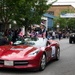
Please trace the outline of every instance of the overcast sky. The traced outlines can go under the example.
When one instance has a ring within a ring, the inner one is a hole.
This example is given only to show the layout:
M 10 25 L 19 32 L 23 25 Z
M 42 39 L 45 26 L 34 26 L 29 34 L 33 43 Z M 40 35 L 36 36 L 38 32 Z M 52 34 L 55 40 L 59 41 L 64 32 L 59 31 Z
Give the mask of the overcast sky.
M 53 4 L 54 5 L 71 5 L 75 7 L 75 0 L 57 0 L 58 1 Z M 55 1 L 55 0 L 48 0 L 48 3 L 52 3 L 50 2 Z

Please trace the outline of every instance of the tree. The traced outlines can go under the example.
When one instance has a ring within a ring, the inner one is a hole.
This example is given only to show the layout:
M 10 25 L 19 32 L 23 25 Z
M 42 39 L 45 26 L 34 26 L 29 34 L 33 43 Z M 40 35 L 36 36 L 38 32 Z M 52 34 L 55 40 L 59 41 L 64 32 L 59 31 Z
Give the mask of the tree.
M 72 29 L 75 28 L 75 19 L 73 18 L 64 18 L 66 21 L 66 26 L 68 29 Z M 71 13 L 75 13 L 75 11 L 71 9 L 66 9 L 68 10 L 64 10 L 60 13 L 62 14 Z
M 72 19 L 68 19 L 68 23 L 66 24 L 68 24 L 68 28 L 73 29 L 75 29 L 75 18 L 70 18 Z
M 66 27 L 66 19 L 62 18 L 59 17 L 61 16 L 57 17 L 54 19 L 54 28 L 57 28 L 57 24 L 59 23 L 59 28 L 62 29 Z
M 21 0 L 19 4 L 18 14 L 16 16 L 20 17 L 16 20 L 22 23 L 20 24 L 27 26 L 31 24 L 40 23 L 41 19 L 41 17 L 46 11 L 48 9 L 49 5 L 45 4 L 47 3 L 47 0 Z M 23 18 L 25 20 L 22 20 Z M 21 17 L 22 19 L 20 19 Z
M 71 29 L 75 28 L 75 19 L 73 18 L 62 18 L 61 19 L 60 14 L 73 13 L 74 13 L 74 10 L 70 9 L 72 10 L 69 9 L 65 9 L 67 10 L 62 10 L 62 11 L 59 15 L 59 16 L 54 19 L 54 27 L 55 29 L 58 22 L 60 25 L 60 29 Z
M 39 24 L 41 20 L 41 16 L 45 13 L 48 8 L 48 6 L 49 8 L 51 4 L 49 5 L 45 4 L 47 3 L 47 0 L 0 0 L 0 21 L 4 26 L 5 24 L 5 30 L 7 26 L 8 28 L 8 25 L 13 23 L 14 19 L 16 21 L 17 25 L 21 25 L 22 26 L 23 25 L 27 27 L 31 24 L 38 23 Z
M 0 21 L 2 24 L 2 26 L 3 24 L 5 28 L 4 29 L 8 28 L 8 27 L 11 22 L 13 18 L 14 20 L 13 16 L 14 18 L 14 14 L 16 14 L 16 3 L 18 3 L 18 0 L 14 1 L 16 0 L 1 0 L 0 3 L 1 3 L 0 6 Z

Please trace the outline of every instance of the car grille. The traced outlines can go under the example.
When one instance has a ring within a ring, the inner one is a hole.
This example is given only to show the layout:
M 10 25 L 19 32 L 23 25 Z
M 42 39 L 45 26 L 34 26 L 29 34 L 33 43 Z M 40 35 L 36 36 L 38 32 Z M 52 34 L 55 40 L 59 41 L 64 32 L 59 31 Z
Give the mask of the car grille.
M 14 61 L 14 66 L 17 66 L 28 65 L 28 61 Z
M 4 60 L 0 60 L 0 65 L 3 65 L 4 64 Z
M 19 66 L 28 65 L 28 61 L 14 61 L 14 65 L 12 66 Z M 0 60 L 0 65 L 4 65 L 4 60 Z

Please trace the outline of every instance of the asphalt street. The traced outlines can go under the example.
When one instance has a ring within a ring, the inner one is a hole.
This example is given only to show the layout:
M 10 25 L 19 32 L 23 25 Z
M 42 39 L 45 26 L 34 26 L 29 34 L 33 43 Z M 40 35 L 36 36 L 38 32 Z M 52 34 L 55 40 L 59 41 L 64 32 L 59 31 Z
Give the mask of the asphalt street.
M 52 61 L 47 65 L 45 70 L 40 72 L 41 71 L 35 72 L 33 71 L 23 70 L 9 69 L 0 69 L 0 75 L 75 75 L 75 44 L 69 44 L 69 40 L 67 39 L 63 39 L 59 41 L 58 39 L 56 40 L 59 42 L 61 51 L 60 52 L 60 60 L 56 61 Z

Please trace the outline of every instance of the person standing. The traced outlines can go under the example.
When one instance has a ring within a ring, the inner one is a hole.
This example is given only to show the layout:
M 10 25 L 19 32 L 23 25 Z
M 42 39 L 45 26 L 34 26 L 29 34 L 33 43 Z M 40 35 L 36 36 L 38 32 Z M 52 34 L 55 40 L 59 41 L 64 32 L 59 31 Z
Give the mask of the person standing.
M 59 40 L 61 40 L 62 34 L 62 32 L 60 30 L 58 34 L 59 36 Z
M 17 29 L 13 31 L 12 40 L 11 40 L 13 43 L 17 41 L 16 40 L 18 37 L 18 29 Z
M 2 45 L 6 45 L 10 43 L 10 42 L 5 34 L 1 40 L 0 38 L 0 47 Z
M 52 39 L 54 40 L 56 35 L 54 30 L 52 33 Z

